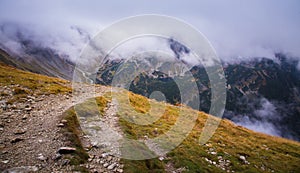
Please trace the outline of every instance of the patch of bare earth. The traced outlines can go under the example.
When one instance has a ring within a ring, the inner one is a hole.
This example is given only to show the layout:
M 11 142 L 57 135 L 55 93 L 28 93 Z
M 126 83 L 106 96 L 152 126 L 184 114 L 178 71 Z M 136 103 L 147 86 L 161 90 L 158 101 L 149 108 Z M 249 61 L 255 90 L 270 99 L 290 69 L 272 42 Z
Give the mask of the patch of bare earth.
M 100 86 L 87 86 L 77 89 L 77 97 L 72 97 L 72 94 L 44 95 L 29 95 L 22 100 L 11 104 L 6 104 L 6 100 L 9 99 L 11 91 L 10 87 L 5 88 L 7 95 L 1 96 L 0 109 L 0 171 L 5 172 L 72 172 L 73 167 L 70 164 L 68 159 L 65 159 L 59 155 L 58 150 L 62 147 L 68 147 L 69 141 L 60 131 L 63 125 L 61 123 L 61 114 L 74 105 L 82 102 L 88 98 L 102 95 L 108 88 Z M 92 172 L 123 172 L 122 168 L 123 166 L 119 163 L 120 159 L 110 155 L 100 149 L 100 148 L 96 146 L 87 151 L 90 156 L 88 163 L 82 165 Z M 90 140 L 85 140 L 85 146 L 92 145 Z M 113 121 L 103 121 L 107 123 L 116 123 L 117 119 Z M 80 137 L 84 139 L 85 135 Z

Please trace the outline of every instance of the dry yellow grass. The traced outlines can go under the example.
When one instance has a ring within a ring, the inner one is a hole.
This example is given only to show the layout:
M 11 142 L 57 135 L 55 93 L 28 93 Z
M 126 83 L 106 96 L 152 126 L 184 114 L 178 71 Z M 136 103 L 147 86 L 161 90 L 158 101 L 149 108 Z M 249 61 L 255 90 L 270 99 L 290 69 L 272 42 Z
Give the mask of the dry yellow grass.
M 108 94 L 104 97 L 98 98 L 97 102 L 100 112 L 103 112 L 106 105 L 111 99 L 112 96 L 124 101 L 119 106 L 120 125 L 127 138 L 138 139 L 142 138 L 146 135 L 150 138 L 154 138 L 166 133 L 172 128 L 179 117 L 179 111 L 183 110 L 184 114 L 183 117 L 188 123 L 196 117 L 194 125 L 190 124 L 192 130 L 179 146 L 167 154 L 166 159 L 162 161 L 157 159 L 143 160 L 142 161 L 122 160 L 125 165 L 125 172 L 165 172 L 166 163 L 172 163 L 176 168 L 185 167 L 187 172 L 225 172 L 217 167 L 208 163 L 205 158 L 218 162 L 218 156 L 230 161 L 229 169 L 238 172 L 300 172 L 300 145 L 298 142 L 254 132 L 245 128 L 238 126 L 227 120 L 222 120 L 212 138 L 208 141 L 207 145 L 199 145 L 199 138 L 203 130 L 204 125 L 207 119 L 210 115 L 183 106 L 182 108 L 164 103 L 160 103 L 126 91 L 112 95 Z M 9 86 L 14 87 L 14 98 L 16 102 L 20 97 L 24 97 L 28 94 L 54 94 L 71 92 L 70 82 L 64 80 L 26 72 L 2 65 L 0 65 L 0 87 Z M 75 146 L 81 147 L 76 135 L 78 126 L 75 119 L 74 113 L 71 109 L 64 114 L 64 118 L 69 118 L 68 132 L 71 132 L 75 134 L 73 141 Z M 251 164 L 244 164 L 239 158 L 242 154 Z M 85 108 L 80 111 L 91 111 L 87 100 Z M 217 154 L 213 155 L 208 152 L 212 148 Z M 86 159 L 84 152 L 77 155 Z M 140 123 L 145 125 L 137 125 Z

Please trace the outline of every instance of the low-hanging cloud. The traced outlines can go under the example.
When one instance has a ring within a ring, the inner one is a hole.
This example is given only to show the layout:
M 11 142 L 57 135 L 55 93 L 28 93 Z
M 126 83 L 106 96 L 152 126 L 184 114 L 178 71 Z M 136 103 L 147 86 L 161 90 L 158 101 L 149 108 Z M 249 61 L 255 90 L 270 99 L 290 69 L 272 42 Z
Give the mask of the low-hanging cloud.
M 176 0 L 171 2 L 167 1 L 140 1 L 134 0 L 129 2 L 117 1 L 72 1 L 64 0 L 60 1 L 56 0 L 50 1 L 26 0 L 2 0 L 0 3 L 0 24 L 9 22 L 28 29 L 25 33 L 42 45 L 56 49 L 58 52 L 67 54 L 73 59 L 75 59 L 89 39 L 105 26 L 125 17 L 147 13 L 169 15 L 183 20 L 194 26 L 205 35 L 211 42 L 217 53 L 223 60 L 230 61 L 242 60 L 254 57 L 264 57 L 273 58 L 275 52 L 283 52 L 295 57 L 300 57 L 300 51 L 299 47 L 300 43 L 300 13 L 298 9 L 300 2 L 296 0 L 282 1 L 262 0 L 244 1 L 242 2 L 238 0 L 222 1 L 217 0 L 207 1 L 198 1 L 194 0 L 186 2 Z M 4 40 L 1 36 L 1 43 L 20 50 L 20 46 L 13 40 Z
M 61 31 L 58 35 L 50 29 L 45 26 L 41 25 L 33 27 L 16 23 L 6 22 L 2 22 L 4 23 L 0 23 L 0 46 L 8 51 L 22 56 L 25 54 L 26 44 L 31 44 L 31 46 L 39 47 L 43 48 L 50 48 L 54 50 L 59 54 L 64 55 L 74 61 L 77 59 L 83 46 L 88 42 L 90 38 L 88 33 L 85 32 L 77 26 L 72 26 L 68 27 L 65 31 Z
M 284 118 L 284 114 L 282 114 L 282 112 L 286 112 L 289 110 L 286 110 L 286 105 L 282 105 L 282 103 L 277 103 L 273 101 L 271 101 L 265 98 L 260 98 L 260 99 L 253 101 L 256 103 L 251 103 L 253 102 L 248 103 L 248 108 L 251 109 L 251 112 L 242 115 L 238 115 L 232 118 L 233 121 L 237 124 L 258 132 L 259 132 L 275 136 L 279 136 L 288 138 L 296 140 L 299 140 L 296 136 L 291 133 L 287 130 L 287 126 L 285 124 L 281 124 L 281 120 Z M 257 106 L 253 106 L 258 103 L 261 106 L 258 108 L 254 108 Z

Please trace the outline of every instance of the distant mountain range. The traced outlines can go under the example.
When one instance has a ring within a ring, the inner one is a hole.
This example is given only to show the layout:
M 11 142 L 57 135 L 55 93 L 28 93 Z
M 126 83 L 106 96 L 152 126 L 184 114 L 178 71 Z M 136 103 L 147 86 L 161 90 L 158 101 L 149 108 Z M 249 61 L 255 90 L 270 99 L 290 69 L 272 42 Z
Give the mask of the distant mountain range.
M 299 118 L 300 114 L 300 72 L 297 68 L 297 61 L 291 59 L 284 54 L 279 53 L 275 55 L 276 59 L 256 58 L 238 63 L 223 64 L 227 82 L 227 98 L 226 109 L 223 117 L 231 120 L 238 124 L 254 130 L 274 135 L 296 140 L 300 141 L 300 122 Z M 0 61 L 24 70 L 71 80 L 75 64 L 66 57 L 60 55 L 50 48 L 39 46 L 30 41 L 24 41 L 22 43 L 24 51 L 23 55 L 18 55 L 9 50 L 0 50 Z M 179 90 L 171 75 L 155 70 L 139 74 L 130 85 L 129 91 L 149 97 L 152 92 L 158 90 L 164 93 L 167 102 L 174 104 L 180 103 L 181 99 Z M 194 77 L 200 92 L 200 110 L 208 112 L 210 105 L 210 82 L 203 66 L 194 66 L 190 70 Z M 124 59 L 109 59 L 105 63 L 93 77 L 96 75 L 95 83 L 106 85 L 110 85 L 115 73 L 120 65 L 124 63 Z M 170 40 L 170 47 L 178 60 L 182 54 L 188 54 L 190 50 L 177 42 Z

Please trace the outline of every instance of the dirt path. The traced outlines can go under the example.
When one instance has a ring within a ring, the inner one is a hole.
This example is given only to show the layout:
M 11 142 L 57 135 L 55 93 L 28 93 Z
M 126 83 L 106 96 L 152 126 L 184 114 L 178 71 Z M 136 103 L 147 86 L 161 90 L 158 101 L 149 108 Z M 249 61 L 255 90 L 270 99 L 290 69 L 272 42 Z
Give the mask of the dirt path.
M 72 94 L 56 95 L 51 95 L 27 96 L 23 103 L 16 103 L 11 106 L 4 105 L 0 114 L 0 171 L 7 172 L 71 172 L 72 167 L 69 165 L 68 160 L 61 159 L 57 162 L 57 152 L 60 147 L 66 146 L 67 140 L 65 136 L 59 132 L 61 127 L 58 127 L 62 113 L 72 106 L 81 102 L 82 102 L 88 98 L 102 95 L 108 88 L 99 86 L 95 87 L 92 87 L 87 86 L 79 88 L 75 93 L 76 97 L 74 98 Z M 122 168 L 123 166 L 119 163 L 120 159 L 110 155 L 104 151 L 101 151 L 96 145 L 92 150 L 89 151 L 90 157 L 89 162 L 85 165 L 83 165 L 93 172 L 123 172 Z M 117 119 L 113 117 L 114 106 L 113 103 L 107 111 L 107 114 L 112 116 L 103 121 L 102 125 L 116 126 Z

